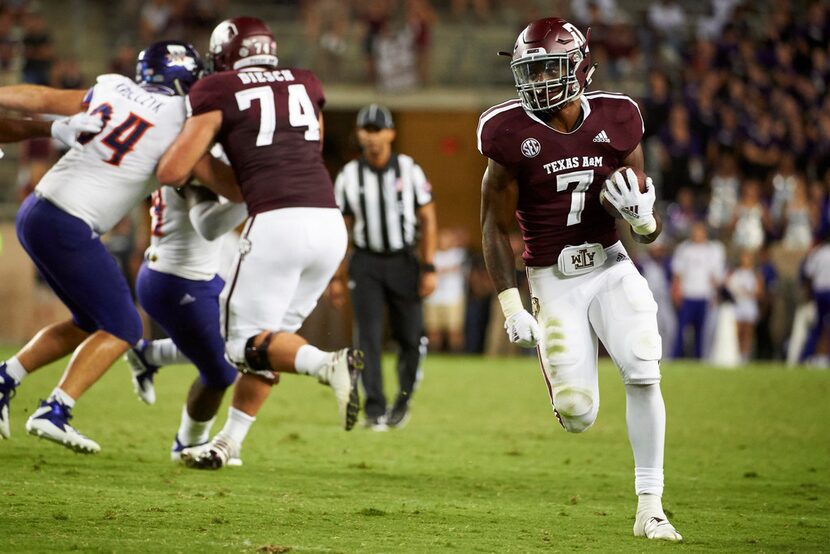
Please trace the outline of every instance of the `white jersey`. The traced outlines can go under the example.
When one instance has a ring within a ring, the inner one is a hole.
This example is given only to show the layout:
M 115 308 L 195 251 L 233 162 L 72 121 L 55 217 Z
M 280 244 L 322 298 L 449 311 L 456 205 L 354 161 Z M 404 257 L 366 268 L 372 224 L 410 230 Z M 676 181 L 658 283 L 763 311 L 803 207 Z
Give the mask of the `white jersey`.
M 830 245 L 826 244 L 822 244 L 810 252 L 805 263 L 804 270 L 806 276 L 812 280 L 813 289 L 818 292 L 826 292 L 830 291 Z
M 221 259 L 222 241 L 214 240 L 243 221 L 247 216 L 245 205 L 231 203 L 224 199 L 200 203 L 190 211 L 185 196 L 172 187 L 162 187 L 152 193 L 151 220 L 151 244 L 146 253 L 147 264 L 150 269 L 192 280 L 206 281 L 212 279 L 218 272 Z
M 101 75 L 86 97 L 89 104 L 88 113 L 100 116 L 106 122 L 101 132 L 92 137 L 81 151 L 71 150 L 53 166 L 36 187 L 38 194 L 70 214 L 83 220 L 98 233 L 105 233 L 120 220 L 142 199 L 158 186 L 153 177 L 159 159 L 179 133 L 185 120 L 184 97 L 150 92 L 122 75 Z
M 710 299 L 714 298 L 716 290 L 723 280 L 725 273 L 725 252 L 722 244 L 715 241 L 708 241 L 701 243 L 695 243 L 690 240 L 687 240 L 678 245 L 671 263 L 673 273 L 681 279 L 682 294 L 684 298 L 695 299 Z

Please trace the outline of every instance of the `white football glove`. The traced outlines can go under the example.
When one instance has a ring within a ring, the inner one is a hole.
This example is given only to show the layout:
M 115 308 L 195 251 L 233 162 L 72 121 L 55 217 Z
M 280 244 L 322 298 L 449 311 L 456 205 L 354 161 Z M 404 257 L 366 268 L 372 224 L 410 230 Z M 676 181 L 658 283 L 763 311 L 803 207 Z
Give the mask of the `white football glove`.
M 523 310 L 506 319 L 505 326 L 510 342 L 524 348 L 533 348 L 537 346 L 541 337 L 541 329 L 536 319 L 526 310 Z
M 613 179 L 606 179 L 604 196 L 617 210 L 630 225 L 635 232 L 641 235 L 649 235 L 657 229 L 657 223 L 653 213 L 653 209 L 656 197 L 655 190 L 650 177 L 646 178 L 646 192 L 641 193 L 636 175 L 632 169 L 628 168 L 625 172 L 617 172 L 613 174 Z
M 77 139 L 79 133 L 96 133 L 100 132 L 103 126 L 103 122 L 100 117 L 81 112 L 72 116 L 59 119 L 54 121 L 51 127 L 51 136 L 67 146 L 80 151 L 84 146 Z

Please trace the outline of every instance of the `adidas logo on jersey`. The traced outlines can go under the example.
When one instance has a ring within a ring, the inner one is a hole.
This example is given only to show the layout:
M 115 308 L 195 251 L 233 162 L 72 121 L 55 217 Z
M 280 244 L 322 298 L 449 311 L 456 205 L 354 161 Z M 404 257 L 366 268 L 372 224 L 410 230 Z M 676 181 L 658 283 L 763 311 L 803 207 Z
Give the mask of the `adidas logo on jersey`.
M 593 142 L 604 143 L 610 143 L 610 139 L 609 138 L 605 131 L 606 130 L 602 130 L 594 137 Z
M 192 303 L 196 301 L 196 298 L 189 294 L 190 293 L 185 293 L 185 294 L 180 300 L 179 305 L 181 306 Z

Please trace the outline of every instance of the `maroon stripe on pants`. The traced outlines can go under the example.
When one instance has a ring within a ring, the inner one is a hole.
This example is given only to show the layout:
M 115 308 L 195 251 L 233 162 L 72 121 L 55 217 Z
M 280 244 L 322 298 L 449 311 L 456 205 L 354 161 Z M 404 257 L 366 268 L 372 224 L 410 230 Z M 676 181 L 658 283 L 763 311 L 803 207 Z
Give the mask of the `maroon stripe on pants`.
M 236 286 L 242 263 L 246 254 L 240 253 L 240 257 L 236 267 L 234 275 L 225 304 L 225 328 L 224 337 L 227 342 L 229 332 L 230 314 L 229 307 L 231 298 Z M 253 215 L 250 220 L 247 228 L 241 239 L 247 239 L 255 220 L 256 215 Z

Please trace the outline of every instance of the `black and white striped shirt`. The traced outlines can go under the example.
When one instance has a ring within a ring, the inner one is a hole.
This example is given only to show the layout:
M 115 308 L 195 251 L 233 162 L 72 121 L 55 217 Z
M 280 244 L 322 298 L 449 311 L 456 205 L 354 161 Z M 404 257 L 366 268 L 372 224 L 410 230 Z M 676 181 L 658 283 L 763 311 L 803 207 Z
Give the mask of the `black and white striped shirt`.
M 362 158 L 348 163 L 341 171 L 335 180 L 335 195 L 337 203 L 343 214 L 354 217 L 352 240 L 355 247 L 377 253 L 387 254 L 413 248 L 416 244 L 418 227 L 417 210 L 432 201 L 431 186 L 420 166 L 410 156 L 393 153 L 386 168 L 378 170 L 373 168 Z

